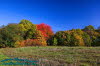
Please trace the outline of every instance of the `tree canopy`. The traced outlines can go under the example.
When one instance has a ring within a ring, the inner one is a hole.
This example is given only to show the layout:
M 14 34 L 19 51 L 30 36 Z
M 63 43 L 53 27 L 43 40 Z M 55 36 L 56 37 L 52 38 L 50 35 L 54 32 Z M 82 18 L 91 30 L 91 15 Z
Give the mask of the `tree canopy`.
M 24 20 L 26 19 L 22 20 L 17 24 L 15 23 L 11 23 L 5 26 L 4 25 L 0 27 L 0 47 L 16 47 L 31 46 L 45 46 L 49 45 L 58 46 L 100 46 L 100 31 L 99 27 L 98 29 L 96 29 L 91 25 L 87 26 L 83 29 L 75 29 L 64 31 L 59 31 L 54 34 L 51 27 L 49 27 L 51 26 L 44 23 L 38 24 L 34 24 L 28 20 Z

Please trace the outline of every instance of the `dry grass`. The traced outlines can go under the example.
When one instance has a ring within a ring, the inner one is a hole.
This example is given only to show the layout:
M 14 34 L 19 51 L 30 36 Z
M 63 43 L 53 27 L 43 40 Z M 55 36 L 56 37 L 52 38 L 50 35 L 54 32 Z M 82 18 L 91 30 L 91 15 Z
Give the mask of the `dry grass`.
M 100 47 L 64 47 L 48 46 L 46 47 L 30 47 L 14 48 L 6 48 L 0 49 L 0 51 L 1 55 L 5 55 L 5 58 L 15 58 L 15 57 L 28 59 L 33 60 L 38 60 L 39 62 L 38 61 L 39 66 L 43 65 L 44 66 L 59 66 L 57 65 L 62 66 L 100 66 Z

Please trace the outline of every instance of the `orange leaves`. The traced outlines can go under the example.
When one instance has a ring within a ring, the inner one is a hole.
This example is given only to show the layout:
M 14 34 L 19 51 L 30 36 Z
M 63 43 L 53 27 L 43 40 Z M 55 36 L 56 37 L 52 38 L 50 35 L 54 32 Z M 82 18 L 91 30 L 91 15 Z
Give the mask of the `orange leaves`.
M 28 40 L 24 40 L 20 42 L 17 42 L 18 46 L 22 47 L 27 46 L 47 46 L 47 44 L 45 40 L 43 39 L 26 39 Z
M 74 36 L 77 41 L 75 42 L 80 46 L 84 46 L 84 44 L 85 46 L 84 41 L 81 35 L 76 34 L 75 36 Z

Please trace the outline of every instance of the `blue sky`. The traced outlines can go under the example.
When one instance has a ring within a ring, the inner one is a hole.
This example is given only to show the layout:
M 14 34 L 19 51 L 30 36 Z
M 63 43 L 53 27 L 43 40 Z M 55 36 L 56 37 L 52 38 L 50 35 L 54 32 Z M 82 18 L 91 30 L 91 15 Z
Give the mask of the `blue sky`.
M 25 19 L 29 20 L 35 24 L 45 23 L 50 25 L 52 27 L 53 31 L 67 30 L 72 29 L 83 28 L 88 25 L 92 25 L 96 27 L 96 29 L 99 25 L 100 27 L 100 1 L 98 0 L 0 0 L 0 25 L 4 24 L 7 25 L 9 23 L 16 23 L 20 22 L 21 19 Z

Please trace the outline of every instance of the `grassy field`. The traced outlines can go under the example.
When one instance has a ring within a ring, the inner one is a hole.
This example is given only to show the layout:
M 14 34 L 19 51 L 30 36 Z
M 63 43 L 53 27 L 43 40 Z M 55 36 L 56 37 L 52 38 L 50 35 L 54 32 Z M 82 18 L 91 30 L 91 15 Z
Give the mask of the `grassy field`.
M 58 46 L 60 47 L 56 46 L 58 47 L 53 46 L 49 46 L 47 47 L 29 47 L 13 48 L 4 48 L 0 49 L 0 60 L 6 59 L 9 58 L 19 58 L 23 59 L 36 60 L 38 61 L 37 66 L 100 66 L 100 47 L 62 47 Z

